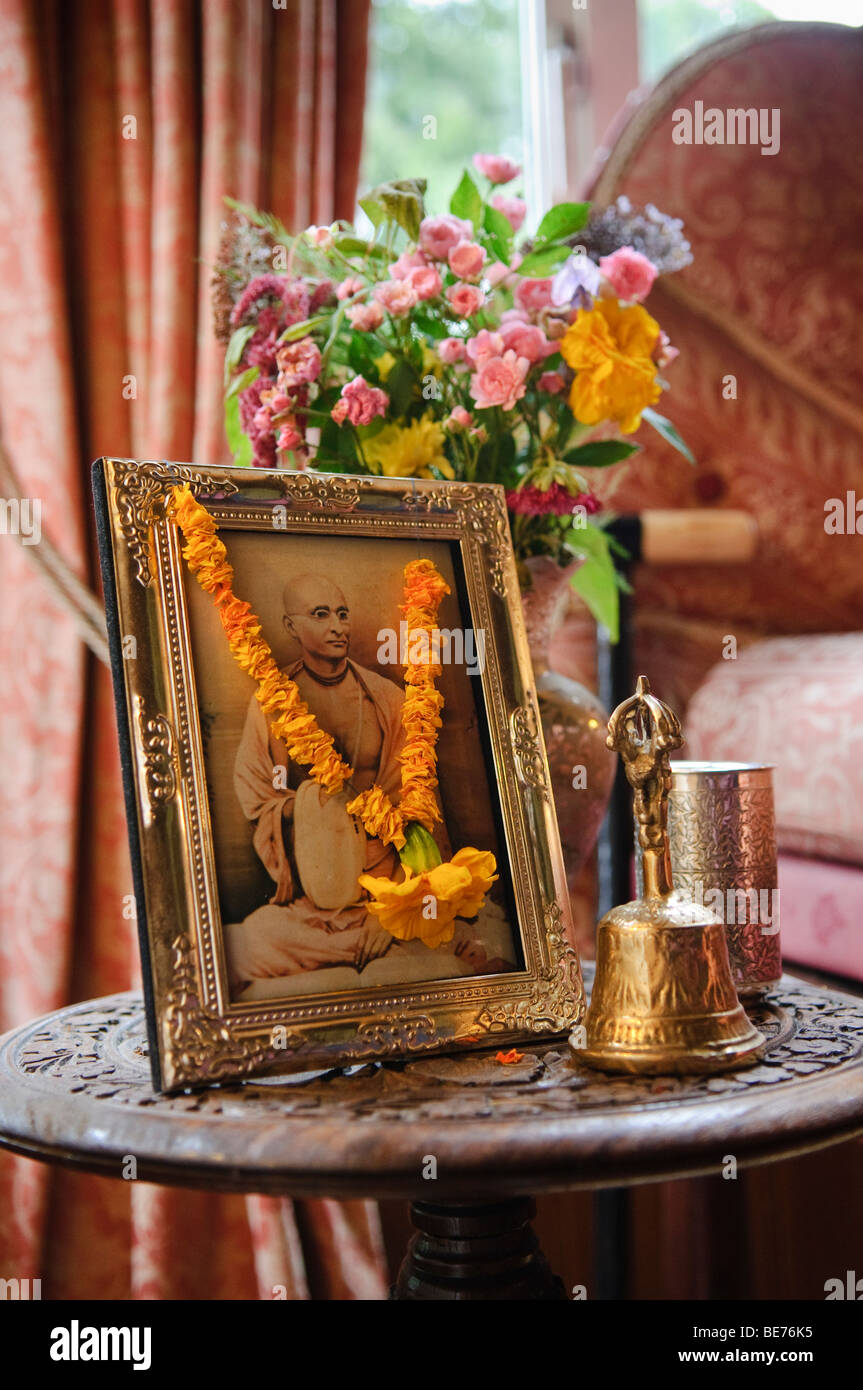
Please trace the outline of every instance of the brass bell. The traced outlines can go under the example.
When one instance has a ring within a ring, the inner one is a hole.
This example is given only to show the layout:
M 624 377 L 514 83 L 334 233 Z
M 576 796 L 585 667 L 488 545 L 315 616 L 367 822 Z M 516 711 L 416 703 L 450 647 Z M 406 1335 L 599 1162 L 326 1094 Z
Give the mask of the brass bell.
M 569 1042 L 577 1058 L 601 1070 L 636 1073 L 705 1073 L 753 1062 L 765 1041 L 740 1004 L 732 978 L 724 924 L 718 916 L 673 889 L 667 831 L 667 809 L 671 780 L 669 753 L 684 743 L 679 721 L 671 709 L 651 694 L 647 677 L 640 676 L 635 695 L 618 706 L 609 720 L 608 747 L 619 752 L 634 793 L 634 807 L 643 859 L 644 897 L 610 910 L 598 924 L 595 981 L 583 1031 L 573 1033 Z

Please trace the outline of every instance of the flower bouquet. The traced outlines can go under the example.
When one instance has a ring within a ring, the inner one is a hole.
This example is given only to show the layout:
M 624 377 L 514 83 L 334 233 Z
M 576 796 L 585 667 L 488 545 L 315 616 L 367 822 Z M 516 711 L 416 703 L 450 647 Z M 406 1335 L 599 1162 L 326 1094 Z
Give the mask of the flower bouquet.
M 677 353 L 643 303 L 658 275 L 679 268 L 691 259 L 680 224 L 653 209 L 633 210 L 624 199 L 596 215 L 586 202 L 561 202 L 544 214 L 530 240 L 518 241 L 527 208 L 520 197 L 502 191 L 521 171 L 505 157 L 478 154 L 463 174 L 445 213 L 429 216 L 424 205 L 425 180 L 409 179 L 382 184 L 361 201 L 369 235 L 341 222 L 291 235 L 276 217 L 234 202 L 213 283 L 217 333 L 225 343 L 226 430 L 236 464 L 500 483 L 505 486 L 517 558 L 546 555 L 563 564 L 579 559 L 570 579 L 596 617 L 616 636 L 618 573 L 590 480 L 594 470 L 620 464 L 640 447 L 627 439 L 645 419 L 670 443 L 691 457 L 672 424 L 653 409 L 666 385 L 662 374 Z

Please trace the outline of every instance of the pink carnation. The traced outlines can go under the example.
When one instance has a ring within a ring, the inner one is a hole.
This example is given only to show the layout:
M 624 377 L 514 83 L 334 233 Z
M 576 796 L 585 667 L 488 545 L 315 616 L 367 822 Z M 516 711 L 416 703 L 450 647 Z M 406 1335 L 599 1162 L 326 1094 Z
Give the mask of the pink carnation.
M 277 449 L 280 451 L 293 451 L 304 442 L 302 434 L 298 431 L 293 422 L 288 422 L 281 426 L 277 440 Z
M 648 258 L 631 247 L 625 246 L 600 259 L 599 266 L 602 273 L 608 281 L 618 299 L 629 302 L 639 302 L 647 296 L 658 274 L 657 269 Z
M 316 380 L 321 370 L 321 353 L 316 344 L 309 337 L 293 343 L 284 344 L 277 352 L 277 363 L 279 370 L 279 384 L 284 390 Z
M 552 302 L 551 294 L 552 290 L 552 278 L 521 278 L 515 290 L 515 300 L 517 305 L 529 313 L 537 313 L 542 309 L 549 306 Z
M 468 361 L 473 367 L 478 368 L 493 358 L 502 356 L 505 349 L 504 339 L 501 333 L 482 329 L 473 337 L 465 343 L 465 355 Z
M 559 394 L 565 389 L 565 383 L 563 377 L 557 372 L 553 371 L 549 371 L 541 374 L 538 380 L 538 389 L 554 395 Z
M 533 324 L 521 322 L 515 318 L 502 324 L 501 331 L 505 348 L 514 350 L 518 356 L 527 358 L 532 364 L 540 361 L 553 352 L 554 348 L 540 328 Z
M 405 281 L 415 292 L 420 301 L 427 300 L 435 297 L 441 292 L 442 282 L 440 274 L 434 266 L 424 264 L 413 269 L 408 273 Z
M 462 282 L 458 282 L 447 290 L 446 297 L 455 314 L 461 318 L 468 318 L 474 315 L 484 304 L 485 298 L 481 290 L 476 287 Z
M 504 411 L 512 410 L 525 393 L 525 380 L 530 364 L 528 360 L 517 356 L 511 349 L 501 357 L 489 358 L 470 379 L 470 390 L 478 409 L 484 409 L 499 405 Z
M 521 171 L 521 167 L 505 156 L 478 153 L 473 156 L 474 167 L 494 184 L 504 184 L 512 181 Z
M 438 343 L 437 352 L 441 361 L 447 365 L 453 365 L 463 360 L 465 355 L 465 344 L 463 339 L 448 337 Z
M 353 328 L 361 332 L 373 332 L 383 323 L 384 313 L 380 303 L 372 302 L 367 304 L 359 303 L 347 308 L 347 316 Z
M 472 237 L 473 229 L 470 222 L 450 214 L 442 214 L 437 216 L 424 218 L 421 224 L 419 240 L 421 249 L 434 260 L 445 261 L 451 248 L 460 241 Z
M 364 288 L 364 282 L 359 278 L 355 276 L 348 276 L 339 284 L 336 290 L 337 298 L 341 301 L 352 297 Z
M 486 254 L 483 248 L 473 241 L 467 240 L 461 240 L 448 251 L 448 263 L 452 271 L 461 279 L 472 279 L 477 277 L 481 274 L 486 258 Z
M 490 200 L 492 206 L 506 217 L 512 228 L 513 232 L 517 232 L 523 224 L 526 214 L 526 202 L 521 198 L 498 193 L 492 196 Z
M 400 280 L 379 283 L 375 286 L 374 295 L 375 300 L 380 304 L 394 317 L 405 316 L 418 303 L 418 296 L 416 291 L 408 282 Z
M 411 252 L 403 251 L 395 261 L 389 266 L 389 274 L 392 279 L 401 280 L 408 279 L 412 270 L 428 265 L 428 259 L 421 251 L 415 250 Z
M 340 425 L 347 419 L 354 426 L 368 425 L 376 416 L 383 416 L 389 404 L 389 397 L 383 390 L 369 385 L 362 376 L 357 376 L 342 388 L 340 398 L 331 410 L 331 417 Z

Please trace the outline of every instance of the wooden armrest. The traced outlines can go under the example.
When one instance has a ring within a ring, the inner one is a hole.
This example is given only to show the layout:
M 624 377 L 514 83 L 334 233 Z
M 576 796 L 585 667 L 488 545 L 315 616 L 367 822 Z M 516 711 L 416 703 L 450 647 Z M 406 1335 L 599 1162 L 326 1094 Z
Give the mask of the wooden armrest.
M 743 564 L 751 560 L 756 553 L 758 541 L 758 526 L 753 516 L 741 510 L 718 510 L 651 509 L 641 512 L 641 560 L 655 565 L 694 564 Z

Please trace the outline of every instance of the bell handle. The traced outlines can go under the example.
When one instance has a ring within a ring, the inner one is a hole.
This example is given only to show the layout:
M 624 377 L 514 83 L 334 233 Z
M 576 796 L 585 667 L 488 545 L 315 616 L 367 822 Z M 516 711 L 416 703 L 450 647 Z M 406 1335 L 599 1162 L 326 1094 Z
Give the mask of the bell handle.
M 614 710 L 609 721 L 607 746 L 619 754 L 634 795 L 634 809 L 643 861 L 645 897 L 667 897 L 673 887 L 667 829 L 668 796 L 671 788 L 670 750 L 678 748 L 684 743 L 680 723 L 672 710 L 652 693 L 648 679 L 643 675 L 638 677 L 636 692 Z

